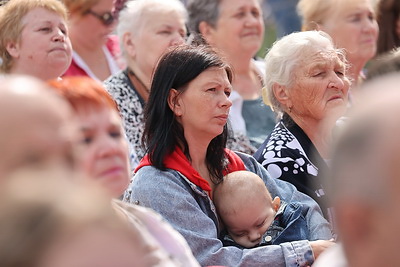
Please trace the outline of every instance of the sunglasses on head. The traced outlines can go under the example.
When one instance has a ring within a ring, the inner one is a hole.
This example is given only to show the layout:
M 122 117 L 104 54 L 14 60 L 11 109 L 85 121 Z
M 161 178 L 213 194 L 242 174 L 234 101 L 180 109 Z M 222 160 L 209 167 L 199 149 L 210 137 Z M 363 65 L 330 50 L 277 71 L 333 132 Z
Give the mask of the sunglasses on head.
M 93 10 L 88 10 L 87 13 L 92 15 L 94 16 L 101 21 L 103 25 L 108 26 L 112 24 L 114 22 L 115 18 L 112 12 L 109 11 L 102 14 L 98 14 L 98 13 L 91 11 Z

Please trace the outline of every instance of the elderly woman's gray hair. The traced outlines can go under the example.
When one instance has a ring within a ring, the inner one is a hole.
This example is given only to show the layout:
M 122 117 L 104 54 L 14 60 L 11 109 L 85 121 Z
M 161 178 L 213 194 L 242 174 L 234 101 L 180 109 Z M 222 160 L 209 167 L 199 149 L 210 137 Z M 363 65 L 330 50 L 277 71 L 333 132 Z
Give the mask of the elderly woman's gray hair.
M 308 56 L 320 52 L 321 50 L 329 52 L 334 51 L 343 62 L 346 63 L 343 50 L 335 48 L 329 35 L 321 31 L 307 31 L 303 32 L 296 32 L 288 35 L 275 42 L 272 47 L 268 52 L 265 58 L 266 67 L 265 80 L 265 86 L 262 95 L 265 103 L 271 105 L 272 109 L 276 112 L 278 116 L 282 116 L 284 112 L 284 108 L 275 96 L 273 90 L 274 86 L 277 84 L 290 88 L 294 83 L 296 78 L 293 74 L 295 70 L 303 65 Z
M 199 34 L 200 32 L 199 28 L 199 24 L 203 21 L 215 28 L 219 15 L 219 7 L 221 0 L 188 0 L 187 7 L 188 12 L 189 16 L 188 28 L 190 33 L 195 33 Z
M 189 19 L 188 26 L 190 33 L 195 33 L 200 34 L 199 28 L 199 24 L 203 21 L 210 25 L 210 26 L 215 27 L 220 13 L 220 4 L 223 0 L 187 0 L 187 8 L 189 15 Z M 224 0 L 226 1 L 232 1 L 230 0 Z M 259 0 L 261 4 L 262 0 Z
M 119 20 L 117 28 L 117 34 L 120 41 L 122 55 L 126 60 L 126 53 L 123 42 L 122 42 L 124 34 L 129 33 L 136 37 L 141 31 L 141 29 L 143 22 L 143 17 L 150 13 L 166 13 L 174 11 L 180 13 L 186 22 L 188 18 L 186 9 L 182 2 L 178 0 L 132 0 L 127 2 L 125 8 L 121 10 L 119 16 Z

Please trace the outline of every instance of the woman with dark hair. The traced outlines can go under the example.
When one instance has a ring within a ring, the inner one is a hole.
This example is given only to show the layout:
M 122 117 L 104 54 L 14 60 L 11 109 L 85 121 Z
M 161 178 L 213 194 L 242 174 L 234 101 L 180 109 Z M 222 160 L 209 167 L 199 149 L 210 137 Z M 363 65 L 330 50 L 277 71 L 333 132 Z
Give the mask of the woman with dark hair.
M 232 70 L 215 52 L 208 47 L 179 46 L 168 52 L 161 58 L 154 75 L 148 103 L 145 112 L 145 128 L 142 140 L 148 152 L 136 169 L 133 181 L 125 196 L 127 201 L 155 209 L 159 213 L 177 230 L 185 237 L 195 256 L 201 265 L 252 266 L 306 266 L 311 265 L 315 257 L 333 242 L 323 240 L 313 241 L 303 240 L 272 246 L 244 250 L 234 247 L 224 247 L 218 236 L 223 227 L 218 218 L 212 200 L 214 187 L 223 180 L 223 175 L 236 170 L 249 170 L 261 176 L 273 197 L 278 196 L 286 202 L 299 201 L 306 207 L 303 213 L 316 237 L 320 239 L 331 239 L 329 225 L 323 217 L 317 204 L 309 197 L 300 193 L 290 184 L 279 180 L 271 179 L 267 171 L 250 156 L 239 152 L 235 153 L 225 148 L 228 136 L 227 127 L 228 114 L 232 103 L 229 97 L 232 90 Z
M 400 46 L 400 1 L 396 0 L 380 0 L 377 6 L 377 20 L 379 27 L 379 32 L 377 46 L 377 55 L 381 55 L 394 49 Z

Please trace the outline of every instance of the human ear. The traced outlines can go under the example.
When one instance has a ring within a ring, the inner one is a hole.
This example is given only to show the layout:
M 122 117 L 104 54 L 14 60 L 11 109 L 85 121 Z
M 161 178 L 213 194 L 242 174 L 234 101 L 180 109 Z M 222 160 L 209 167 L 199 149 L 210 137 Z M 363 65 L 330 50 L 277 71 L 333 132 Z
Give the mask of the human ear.
M 136 52 L 134 43 L 132 39 L 132 33 L 128 32 L 126 32 L 122 37 L 122 42 L 125 50 L 128 54 L 130 57 L 134 58 L 136 54 Z
M 272 204 L 273 208 L 276 213 L 280 207 L 281 203 L 280 198 L 277 196 L 273 199 Z
M 293 106 L 291 101 L 288 88 L 285 86 L 275 83 L 272 87 L 273 93 L 275 97 L 281 104 L 289 109 Z
M 180 116 L 183 114 L 182 108 L 182 106 L 179 102 L 179 93 L 176 89 L 172 88 L 171 88 L 169 92 L 168 99 L 168 104 L 170 108 L 178 118 Z
M 14 42 L 10 42 L 6 44 L 6 49 L 8 53 L 9 53 L 11 57 L 15 58 L 19 58 L 20 53 L 19 50 L 19 44 Z
M 200 33 L 202 36 L 207 42 L 207 43 L 212 44 L 214 43 L 214 31 L 213 27 L 206 22 L 205 21 L 201 21 L 199 25 L 199 29 Z

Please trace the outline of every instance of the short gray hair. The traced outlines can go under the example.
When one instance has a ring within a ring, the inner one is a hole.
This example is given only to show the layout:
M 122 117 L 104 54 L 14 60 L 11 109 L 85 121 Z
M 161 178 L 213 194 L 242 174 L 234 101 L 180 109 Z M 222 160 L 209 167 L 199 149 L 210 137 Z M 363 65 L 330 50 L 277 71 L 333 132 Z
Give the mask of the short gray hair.
M 273 87 L 276 83 L 286 87 L 291 87 L 295 81 L 295 77 L 293 77 L 293 72 L 304 60 L 304 55 L 314 51 L 317 52 L 321 49 L 323 44 L 329 43 L 334 51 L 336 52 L 343 62 L 346 62 L 343 50 L 335 48 L 329 35 L 321 31 L 307 31 L 303 32 L 296 32 L 285 36 L 274 43 L 272 47 L 268 52 L 265 58 L 266 67 L 265 80 L 265 86 L 262 93 L 264 102 L 270 104 L 275 112 L 280 116 L 284 114 L 284 109 L 273 93 Z
M 122 9 L 119 15 L 119 21 L 117 27 L 117 34 L 120 42 L 120 46 L 123 57 L 126 58 L 126 52 L 122 41 L 125 33 L 130 33 L 135 34 L 140 27 L 143 20 L 142 19 L 146 12 L 163 12 L 176 11 L 184 17 L 186 22 L 188 18 L 186 9 L 182 2 L 178 0 L 131 0 L 126 3 L 126 7 Z
M 190 33 L 198 34 L 200 33 L 199 28 L 199 24 L 203 21 L 215 28 L 217 21 L 219 17 L 219 6 L 222 0 L 189 0 L 187 6 L 189 16 L 188 27 Z

